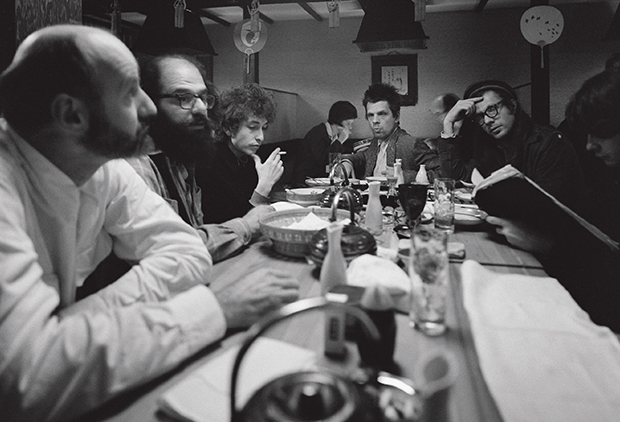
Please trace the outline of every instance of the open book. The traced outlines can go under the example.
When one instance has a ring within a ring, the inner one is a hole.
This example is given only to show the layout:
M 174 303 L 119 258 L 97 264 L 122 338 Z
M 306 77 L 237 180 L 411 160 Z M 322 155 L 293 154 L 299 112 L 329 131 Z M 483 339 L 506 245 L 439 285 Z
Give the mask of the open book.
M 476 186 L 473 192 L 474 200 L 479 207 L 490 215 L 510 219 L 522 221 L 563 238 L 576 238 L 595 245 L 615 254 L 620 254 L 620 249 L 617 243 L 596 227 L 574 212 L 559 201 L 518 170 L 510 165 L 505 166 L 494 172 Z

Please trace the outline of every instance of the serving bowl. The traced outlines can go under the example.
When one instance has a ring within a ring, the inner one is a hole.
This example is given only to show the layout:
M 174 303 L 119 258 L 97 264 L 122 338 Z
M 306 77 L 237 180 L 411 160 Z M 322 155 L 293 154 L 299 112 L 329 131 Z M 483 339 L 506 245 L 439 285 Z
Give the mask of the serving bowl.
M 321 198 L 323 193 L 325 189 L 320 187 L 313 187 L 309 188 L 304 188 L 286 189 L 286 197 L 287 201 L 298 204 L 304 206 L 317 204 Z
M 306 256 L 309 251 L 309 244 L 315 234 L 322 228 L 310 229 L 289 228 L 291 224 L 299 222 L 305 218 L 311 213 L 315 214 L 319 218 L 328 222 L 332 216 L 332 209 L 314 207 L 310 207 L 302 209 L 296 209 L 277 211 L 263 216 L 259 221 L 261 232 L 266 236 L 270 238 L 276 251 L 283 255 L 297 258 Z M 338 210 L 337 215 L 337 221 L 345 220 L 349 217 L 349 213 L 344 210 Z

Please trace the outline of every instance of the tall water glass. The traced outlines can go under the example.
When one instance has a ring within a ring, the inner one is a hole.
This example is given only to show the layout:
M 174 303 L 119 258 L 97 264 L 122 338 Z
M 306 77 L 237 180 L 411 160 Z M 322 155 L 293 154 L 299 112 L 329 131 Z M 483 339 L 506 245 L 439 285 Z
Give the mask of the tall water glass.
M 411 247 L 409 265 L 409 274 L 412 285 L 412 300 L 410 312 L 410 325 L 430 336 L 442 335 L 446 329 L 445 321 L 446 305 L 446 300 L 449 278 L 449 260 L 447 246 L 448 233 L 446 231 L 424 226 L 417 226 L 413 232 L 411 238 Z
M 435 228 L 443 230 L 449 233 L 453 233 L 455 228 L 454 218 L 455 210 L 455 190 L 455 180 L 448 178 L 438 178 L 434 180 L 434 222 Z

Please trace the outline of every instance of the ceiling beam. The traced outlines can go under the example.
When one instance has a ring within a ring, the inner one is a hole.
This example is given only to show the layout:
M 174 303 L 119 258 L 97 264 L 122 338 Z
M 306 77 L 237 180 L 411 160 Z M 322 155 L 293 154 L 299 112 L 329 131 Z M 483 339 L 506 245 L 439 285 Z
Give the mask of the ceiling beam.
M 203 17 L 207 18 L 217 23 L 226 27 L 227 27 L 231 26 L 231 23 L 207 11 L 200 9 L 196 9 L 196 13 Z
M 259 16 L 261 20 L 269 24 L 273 24 L 274 23 L 273 19 L 270 18 L 264 15 L 263 13 L 259 12 Z
M 101 23 L 107 26 L 111 26 L 110 16 L 103 17 L 91 14 L 82 14 L 83 19 L 89 20 Z M 121 20 L 121 26 L 140 30 L 142 27 L 141 25 L 123 20 Z
M 488 0 L 480 0 L 478 4 L 475 9 L 476 14 L 477 13 L 481 13 L 488 2 Z
M 303 9 L 318 22 L 322 22 L 322 17 L 313 9 L 311 5 L 310 5 L 305 2 L 297 2 L 298 5 Z

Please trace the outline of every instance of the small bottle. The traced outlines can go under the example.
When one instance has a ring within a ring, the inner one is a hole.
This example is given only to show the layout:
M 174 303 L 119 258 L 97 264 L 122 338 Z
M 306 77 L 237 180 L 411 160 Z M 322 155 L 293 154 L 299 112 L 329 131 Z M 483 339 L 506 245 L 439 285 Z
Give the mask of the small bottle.
M 365 217 L 365 224 L 367 228 L 373 235 L 377 235 L 381 233 L 384 225 L 382 224 L 383 218 L 382 211 L 383 211 L 380 198 L 380 181 L 373 181 L 368 183 L 369 189 L 369 195 Z
M 321 294 L 326 294 L 329 290 L 338 285 L 347 285 L 346 273 L 347 265 L 341 246 L 341 241 L 343 226 L 341 223 L 333 222 L 327 228 L 328 249 L 322 264 L 320 274 Z
M 396 184 L 397 188 L 400 185 L 405 183 L 404 178 L 404 174 L 402 170 L 402 159 L 398 158 L 396 159 L 395 160 L 394 169 L 394 173 L 397 179 Z
M 427 174 L 424 164 L 421 164 L 415 178 L 415 182 L 419 184 L 429 184 L 429 180 Z

